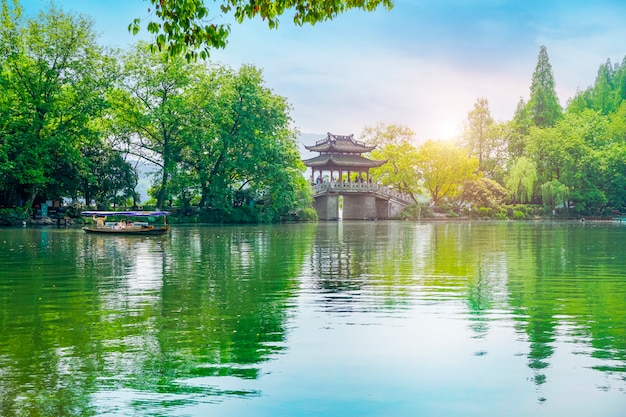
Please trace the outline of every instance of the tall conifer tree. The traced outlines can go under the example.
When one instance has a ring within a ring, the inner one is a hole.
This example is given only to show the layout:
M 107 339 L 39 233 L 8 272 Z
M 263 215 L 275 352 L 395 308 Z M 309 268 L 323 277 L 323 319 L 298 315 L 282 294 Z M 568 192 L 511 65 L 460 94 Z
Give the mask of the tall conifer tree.
M 543 44 L 540 48 L 537 65 L 532 77 L 531 91 L 530 100 L 528 104 L 533 122 L 537 127 L 552 127 L 562 116 L 562 109 L 560 105 L 556 94 L 554 77 L 546 48 Z

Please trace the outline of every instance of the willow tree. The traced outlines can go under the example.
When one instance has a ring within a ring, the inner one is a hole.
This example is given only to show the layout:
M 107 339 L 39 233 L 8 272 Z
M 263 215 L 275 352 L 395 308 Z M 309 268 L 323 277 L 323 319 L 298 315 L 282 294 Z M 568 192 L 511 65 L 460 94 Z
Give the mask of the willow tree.
M 212 48 L 225 48 L 232 25 L 223 22 L 232 18 L 240 23 L 246 20 L 258 18 L 266 22 L 270 28 L 278 27 L 279 17 L 286 13 L 290 13 L 294 24 L 300 26 L 330 20 L 349 10 L 356 9 L 373 12 L 380 4 L 389 10 L 393 7 L 393 0 L 220 0 L 206 4 L 206 0 L 150 0 L 151 6 L 147 11 L 155 16 L 147 24 L 147 30 L 154 35 L 153 49 L 166 50 L 172 55 L 184 54 L 188 61 L 199 56 L 204 59 L 208 57 Z M 129 31 L 135 34 L 140 32 L 142 19 L 137 18 L 129 26 Z
M 554 215 L 556 207 L 563 205 L 565 205 L 567 197 L 568 189 L 566 185 L 555 179 L 541 185 L 541 189 L 542 201 L 544 205 L 550 207 Z
M 554 76 L 547 52 L 546 46 L 541 45 L 536 67 L 532 77 L 532 81 L 530 89 L 530 99 L 528 103 L 531 118 L 535 126 L 543 128 L 554 126 L 558 120 L 562 118 L 562 110 L 556 93 Z
M 505 180 L 506 187 L 513 199 L 523 203 L 530 202 L 533 196 L 534 189 L 537 178 L 537 171 L 533 162 L 528 157 L 521 157 L 516 160 Z

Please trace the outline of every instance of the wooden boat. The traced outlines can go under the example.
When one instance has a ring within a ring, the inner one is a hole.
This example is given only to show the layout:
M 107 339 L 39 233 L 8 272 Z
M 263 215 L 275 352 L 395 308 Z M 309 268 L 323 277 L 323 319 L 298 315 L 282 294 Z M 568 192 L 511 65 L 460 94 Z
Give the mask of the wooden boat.
M 127 235 L 162 235 L 168 233 L 170 229 L 166 216 L 170 213 L 165 211 L 85 211 L 81 213 L 84 216 L 91 216 L 96 224 L 83 227 L 83 230 L 88 233 Z M 163 224 L 157 225 L 152 225 L 145 221 L 141 221 L 142 217 L 146 221 L 148 217 L 163 217 Z M 110 216 L 123 218 L 118 221 L 105 221 Z M 132 218 L 139 218 L 140 221 L 128 220 Z

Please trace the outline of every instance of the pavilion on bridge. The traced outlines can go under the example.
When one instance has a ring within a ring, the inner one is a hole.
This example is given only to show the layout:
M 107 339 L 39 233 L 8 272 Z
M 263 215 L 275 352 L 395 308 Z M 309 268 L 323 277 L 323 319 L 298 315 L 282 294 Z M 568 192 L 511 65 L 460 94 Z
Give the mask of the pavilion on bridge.
M 329 182 L 334 182 L 351 181 L 354 173 L 356 173 L 355 181 L 370 182 L 370 168 L 379 167 L 388 161 L 371 160 L 362 156 L 362 154 L 374 150 L 376 146 L 369 146 L 362 142 L 355 140 L 352 134 L 348 136 L 340 135 L 335 135 L 328 133 L 326 138 L 318 141 L 312 146 L 304 146 L 307 150 L 321 153 L 317 156 L 303 161 L 306 166 L 312 168 L 311 181 L 312 184 L 317 184 L 324 181 L 324 175 L 327 174 Z
M 370 169 L 386 164 L 386 160 L 373 160 L 363 157 L 362 154 L 373 150 L 376 146 L 369 146 L 362 142 L 356 141 L 352 135 L 347 136 L 335 135 L 328 133 L 327 137 L 312 146 L 305 146 L 308 151 L 319 152 L 318 156 L 303 161 L 305 165 L 312 169 L 311 182 L 313 186 L 313 205 L 320 220 L 336 220 L 340 218 L 348 220 L 362 220 L 389 219 L 395 216 L 410 203 L 409 196 L 377 183 L 372 183 L 370 175 Z

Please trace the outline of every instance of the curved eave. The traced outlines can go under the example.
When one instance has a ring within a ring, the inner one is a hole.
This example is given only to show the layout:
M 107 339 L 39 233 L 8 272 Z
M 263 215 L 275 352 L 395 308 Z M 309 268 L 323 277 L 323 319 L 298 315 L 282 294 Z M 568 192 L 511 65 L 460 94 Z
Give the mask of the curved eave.
M 374 168 L 385 164 L 387 160 L 379 161 L 381 160 L 370 160 L 360 156 L 361 155 L 335 155 L 325 154 L 307 160 L 303 160 L 303 163 L 310 168 L 336 168 L 355 169 Z
M 349 153 L 358 154 L 370 152 L 376 148 L 375 146 L 363 146 L 350 143 L 348 144 L 339 144 L 325 143 L 320 145 L 306 146 L 305 144 L 305 149 L 313 152 L 328 153 Z

